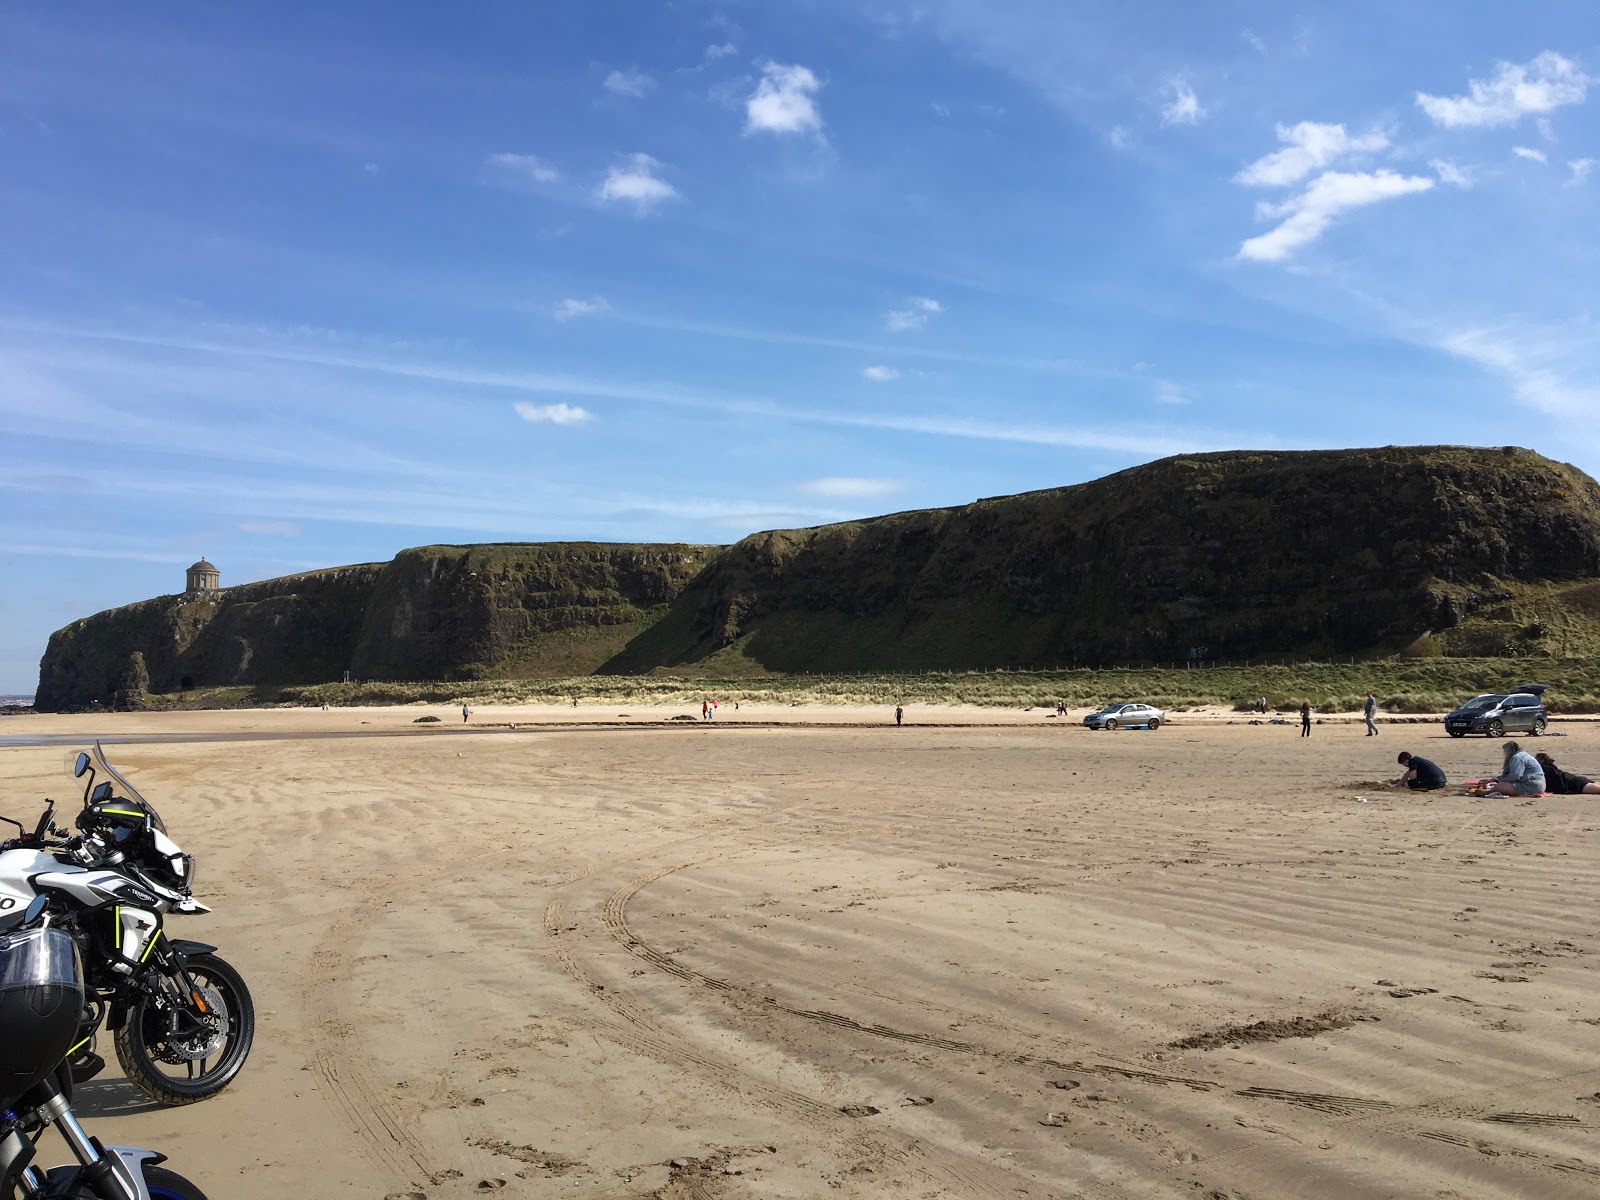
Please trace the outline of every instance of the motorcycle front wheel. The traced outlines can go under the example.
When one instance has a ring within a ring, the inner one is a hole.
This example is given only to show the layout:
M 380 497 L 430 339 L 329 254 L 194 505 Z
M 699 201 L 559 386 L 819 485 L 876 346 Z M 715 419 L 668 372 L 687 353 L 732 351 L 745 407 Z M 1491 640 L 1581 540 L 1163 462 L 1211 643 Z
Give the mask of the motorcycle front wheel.
M 147 998 L 132 1006 L 116 1036 L 117 1055 L 128 1080 L 154 1102 L 173 1107 L 207 1099 L 224 1089 L 240 1071 L 251 1048 L 254 1030 L 253 1003 L 242 976 L 218 956 L 199 953 L 187 959 L 187 968 L 201 994 L 205 1010 L 191 1001 L 178 1011 Z
M 152 1200 L 207 1200 L 205 1194 L 194 1184 L 182 1176 L 160 1167 L 145 1165 L 144 1170 L 145 1182 Z

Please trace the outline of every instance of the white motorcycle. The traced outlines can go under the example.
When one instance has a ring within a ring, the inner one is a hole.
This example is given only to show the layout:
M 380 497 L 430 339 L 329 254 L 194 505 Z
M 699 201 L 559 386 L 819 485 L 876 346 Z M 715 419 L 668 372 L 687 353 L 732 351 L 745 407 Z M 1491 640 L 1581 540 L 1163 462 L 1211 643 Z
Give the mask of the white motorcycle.
M 113 1033 L 118 1057 L 128 1080 L 154 1101 L 166 1105 L 190 1104 L 217 1094 L 239 1073 L 250 1050 L 254 1029 L 253 1005 L 243 978 L 207 944 L 166 937 L 163 917 L 171 913 L 204 913 L 211 910 L 193 899 L 194 859 L 173 842 L 155 809 L 110 765 L 97 742 L 92 751 L 76 754 L 73 776 L 84 779 L 84 806 L 76 818 L 77 836 L 53 825 L 54 804 L 50 801 L 31 834 L 11 818 L 0 819 L 16 826 L 20 836 L 0 843 L 0 919 L 28 907 L 36 896 L 45 896 L 54 925 L 72 936 L 82 961 L 87 992 L 77 1039 L 66 1055 L 74 1079 L 82 1083 L 105 1066 L 93 1047 L 101 1027 Z
M 108 1147 L 86 1132 L 71 1111 L 72 1079 L 63 1056 L 76 1038 L 85 995 L 76 947 L 70 935 L 49 925 L 45 896 L 39 894 L 25 911 L 6 914 L 0 921 L 0 1051 L 0 1195 L 10 1200 L 205 1200 L 204 1193 L 189 1180 L 160 1166 L 165 1156 L 153 1151 L 124 1146 Z M 38 1139 L 48 1127 L 55 1127 L 78 1163 L 43 1170 L 34 1164 Z

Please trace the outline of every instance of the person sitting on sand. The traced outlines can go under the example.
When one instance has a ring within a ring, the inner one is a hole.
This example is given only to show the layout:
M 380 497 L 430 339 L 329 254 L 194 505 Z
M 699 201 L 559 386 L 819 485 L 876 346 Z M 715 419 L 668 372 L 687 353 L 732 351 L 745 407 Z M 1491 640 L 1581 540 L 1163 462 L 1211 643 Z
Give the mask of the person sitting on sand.
M 1521 749 L 1517 742 L 1509 741 L 1503 744 L 1504 762 L 1501 774 L 1489 784 L 1488 793 L 1509 796 L 1537 796 L 1544 792 L 1546 782 L 1542 768 L 1534 757 Z
M 1406 768 L 1405 772 L 1395 783 L 1413 790 L 1436 790 L 1445 786 L 1447 781 L 1445 774 L 1439 766 L 1430 760 L 1402 751 L 1397 758 L 1398 763 Z
M 1534 756 L 1544 771 L 1547 791 L 1555 794 L 1578 795 L 1600 795 L 1600 785 L 1586 777 L 1562 770 L 1547 753 L 1541 752 Z

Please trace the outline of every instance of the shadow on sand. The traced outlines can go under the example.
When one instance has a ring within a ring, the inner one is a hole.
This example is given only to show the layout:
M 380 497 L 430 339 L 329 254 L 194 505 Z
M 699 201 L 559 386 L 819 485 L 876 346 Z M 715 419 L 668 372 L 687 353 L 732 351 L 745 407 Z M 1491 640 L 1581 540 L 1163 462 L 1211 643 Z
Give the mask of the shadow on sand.
M 95 1079 L 76 1085 L 73 1092 L 72 1107 L 75 1114 L 81 1118 L 93 1118 L 130 1115 L 157 1111 L 163 1106 L 152 1101 L 125 1079 L 114 1077 Z

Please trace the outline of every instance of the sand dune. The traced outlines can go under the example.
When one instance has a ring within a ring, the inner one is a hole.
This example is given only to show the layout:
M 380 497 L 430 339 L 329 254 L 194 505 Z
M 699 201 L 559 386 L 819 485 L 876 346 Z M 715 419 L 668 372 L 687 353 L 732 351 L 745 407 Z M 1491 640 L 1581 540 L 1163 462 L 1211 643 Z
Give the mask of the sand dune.
M 466 1195 L 504 1179 L 503 1195 L 533 1197 L 1578 1197 L 1600 1193 L 1600 917 L 1600 803 L 1579 798 L 1508 801 L 1387 793 L 1361 782 L 1393 774 L 1398 748 L 1431 754 L 1457 779 L 1489 768 L 1493 745 L 1402 725 L 1366 740 L 1355 726 L 1323 726 L 1307 741 L 1284 727 L 1209 723 L 1106 735 L 1033 719 L 1004 728 L 804 728 L 434 729 L 409 738 L 300 738 L 297 733 L 402 729 L 413 710 L 278 716 L 246 713 L 93 718 L 100 732 L 275 728 L 281 740 L 130 745 L 115 751 L 201 864 L 200 891 L 215 915 L 173 922 L 184 935 L 217 941 L 250 981 L 261 1015 L 256 1049 L 240 1080 L 220 1098 L 185 1110 L 147 1110 L 114 1070 L 84 1089 L 82 1111 L 105 1140 L 157 1146 L 217 1197 Z M 59 748 L 0 748 L 0 811 L 28 814 L 39 794 L 67 795 Z M 1579 724 L 1547 746 L 1562 763 L 1600 775 L 1600 730 Z M 88 733 L 84 718 L 33 717 L 25 729 Z

